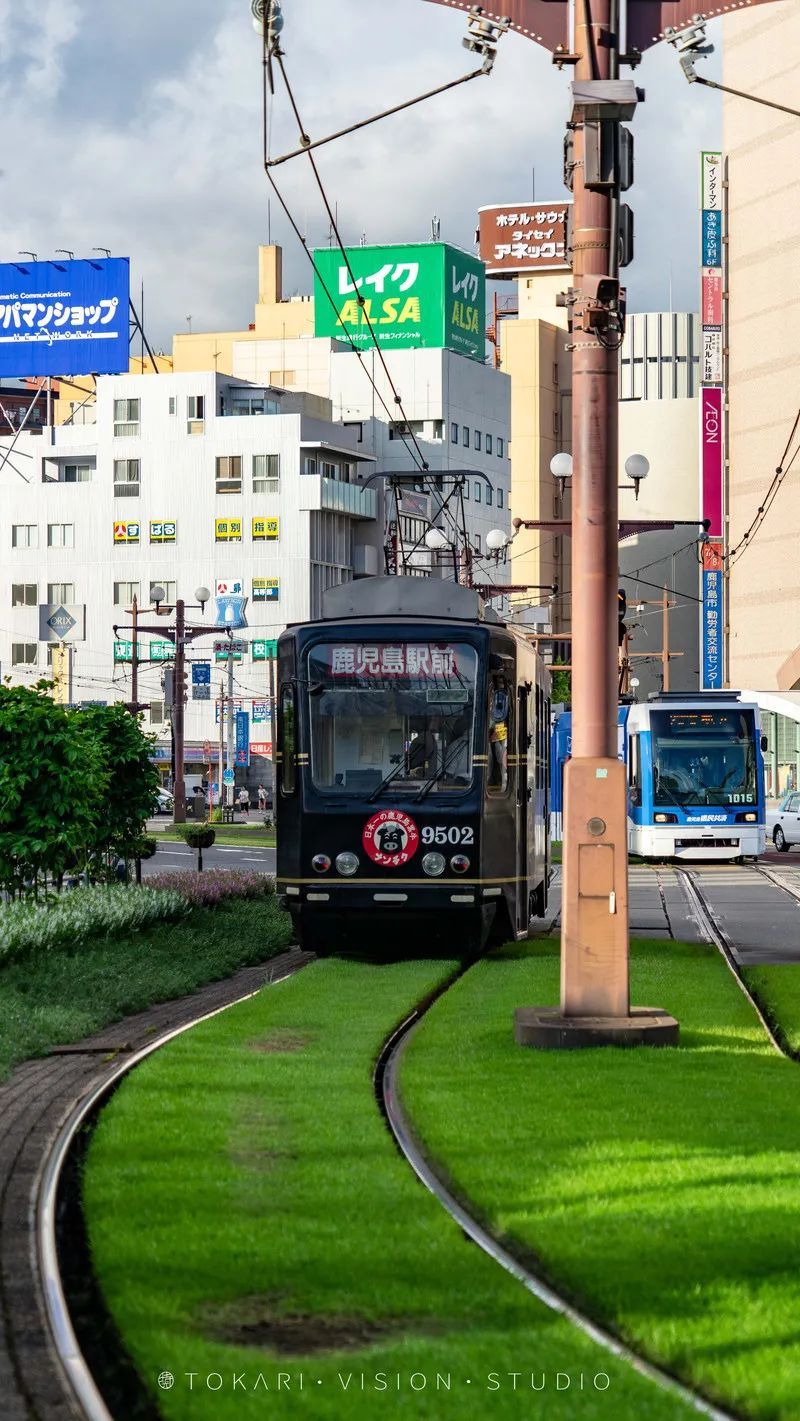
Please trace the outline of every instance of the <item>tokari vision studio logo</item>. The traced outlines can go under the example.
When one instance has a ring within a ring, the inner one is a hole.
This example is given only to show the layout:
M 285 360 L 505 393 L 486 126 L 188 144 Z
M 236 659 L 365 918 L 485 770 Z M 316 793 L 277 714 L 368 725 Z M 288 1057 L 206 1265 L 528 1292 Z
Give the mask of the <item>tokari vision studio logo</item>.
M 419 832 L 415 823 L 407 814 L 397 810 L 389 809 L 375 814 L 365 825 L 362 836 L 363 847 L 372 861 L 383 867 L 398 867 L 410 861 L 419 846 Z

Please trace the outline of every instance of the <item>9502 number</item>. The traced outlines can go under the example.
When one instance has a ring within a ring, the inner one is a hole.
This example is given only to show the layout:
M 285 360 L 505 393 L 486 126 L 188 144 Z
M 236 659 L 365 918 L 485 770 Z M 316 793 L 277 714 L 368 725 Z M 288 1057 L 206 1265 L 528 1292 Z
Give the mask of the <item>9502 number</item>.
M 429 845 L 474 846 L 474 828 L 469 826 L 440 826 L 424 826 L 421 831 L 421 837 L 423 845 Z

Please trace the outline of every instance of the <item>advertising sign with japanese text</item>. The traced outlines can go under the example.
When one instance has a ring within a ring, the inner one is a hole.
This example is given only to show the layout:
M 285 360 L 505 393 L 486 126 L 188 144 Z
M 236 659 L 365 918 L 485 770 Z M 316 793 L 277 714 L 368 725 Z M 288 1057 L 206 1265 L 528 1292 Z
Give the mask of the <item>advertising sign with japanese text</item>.
M 252 520 L 252 538 L 254 541 L 265 540 L 275 540 L 279 539 L 279 517 L 273 517 L 265 518 L 263 517 L 254 517 Z
M 237 766 L 249 766 L 250 760 L 250 714 L 243 710 L 237 710 L 235 716 L 235 762 Z
M 722 496 L 723 482 L 722 412 L 723 404 L 723 390 L 718 387 L 702 387 L 701 392 L 702 503 L 702 517 L 710 521 L 709 532 L 712 537 L 721 537 L 723 530 Z
M 272 742 L 251 742 L 250 748 L 251 754 L 271 759 L 273 747 Z
M 261 601 L 279 601 L 280 593 L 280 578 L 254 578 L 252 588 L 252 598 L 254 602 Z
M 701 379 L 704 385 L 722 384 L 723 376 L 723 358 L 722 329 L 713 327 L 704 327 L 702 333 Z
M 390 348 L 450 348 L 482 361 L 485 353 L 485 268 L 473 255 L 439 242 L 413 245 L 347 248 L 346 261 L 336 249 L 315 250 L 315 336 L 343 339 L 344 335 L 360 348 L 374 345 L 370 327 L 379 346 Z
M 722 289 L 722 273 L 720 268 L 705 268 L 702 274 L 702 290 L 701 321 L 704 326 L 722 327 L 723 294 Z
M 703 688 L 707 690 L 718 690 L 722 688 L 722 643 L 723 621 L 722 615 L 723 593 L 723 575 L 721 571 L 712 571 L 705 569 L 703 573 L 702 648 Z
M 114 522 L 114 544 L 138 544 L 140 540 L 140 525 L 138 522 L 128 521 L 126 522 Z
M 722 213 L 715 211 L 704 211 L 702 215 L 702 263 L 704 267 L 717 268 L 722 266 Z
M 701 155 L 701 182 L 702 186 L 701 207 L 704 211 L 712 211 L 721 212 L 723 208 L 723 171 L 722 156 L 721 152 L 703 151 Z
M 252 657 L 254 661 L 261 660 L 266 660 L 277 657 L 277 640 L 254 639 L 251 644 Z
M 215 541 L 220 542 L 242 542 L 242 518 L 215 518 Z
M 172 642 L 163 640 L 150 642 L 150 659 L 153 661 L 164 661 L 172 659 L 175 655 L 175 651 Z
M 8 263 L 0 264 L 0 377 L 60 376 L 123 373 L 129 369 L 129 263 L 127 258 Z
M 490 206 L 479 209 L 479 255 L 486 266 L 487 277 L 499 277 L 553 270 L 570 270 L 570 264 L 566 252 L 567 221 L 571 199 Z
M 176 540 L 176 523 L 173 521 L 155 521 L 151 520 L 149 526 L 149 535 L 151 543 L 174 543 Z

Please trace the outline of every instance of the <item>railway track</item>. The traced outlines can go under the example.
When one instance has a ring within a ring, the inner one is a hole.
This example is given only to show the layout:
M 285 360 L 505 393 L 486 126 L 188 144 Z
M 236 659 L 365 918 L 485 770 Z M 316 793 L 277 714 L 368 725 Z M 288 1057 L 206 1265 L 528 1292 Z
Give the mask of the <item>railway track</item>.
M 517 1258 L 488 1231 L 453 1194 L 437 1173 L 417 1141 L 404 1111 L 398 1085 L 398 1078 L 404 1050 L 411 1036 L 435 1001 L 440 999 L 465 972 L 460 972 L 434 997 L 423 1003 L 400 1024 L 385 1043 L 375 1068 L 374 1081 L 377 1100 L 396 1145 L 424 1187 L 428 1189 L 468 1238 L 550 1310 L 563 1317 L 594 1342 L 666 1392 L 679 1399 L 699 1414 L 717 1421 L 737 1421 L 735 1414 L 721 1409 L 645 1358 L 595 1322 Z
M 130 1069 L 176 1036 L 294 974 L 312 958 L 295 947 L 265 966 L 244 969 L 226 982 L 214 984 L 180 1001 L 167 1003 L 104 1030 L 95 1037 L 23 1065 L 0 1091 L 0 1332 L 0 1415 L 7 1421 L 114 1421 L 79 1341 L 66 1294 L 61 1231 L 65 1212 L 63 1181 L 74 1150 L 88 1123 Z

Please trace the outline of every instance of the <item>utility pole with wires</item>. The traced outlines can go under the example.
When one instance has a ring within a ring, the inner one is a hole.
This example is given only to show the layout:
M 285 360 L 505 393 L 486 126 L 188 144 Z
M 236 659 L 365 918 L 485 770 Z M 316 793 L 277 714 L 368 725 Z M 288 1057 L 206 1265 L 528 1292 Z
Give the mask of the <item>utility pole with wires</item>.
M 220 679 L 219 703 L 218 770 L 218 785 L 217 808 L 221 810 L 223 804 L 224 792 L 223 772 L 224 758 L 225 716 L 226 703 L 224 679 Z

